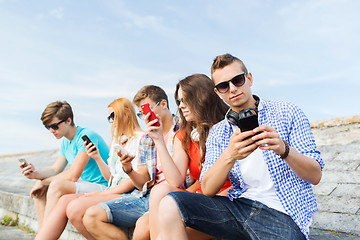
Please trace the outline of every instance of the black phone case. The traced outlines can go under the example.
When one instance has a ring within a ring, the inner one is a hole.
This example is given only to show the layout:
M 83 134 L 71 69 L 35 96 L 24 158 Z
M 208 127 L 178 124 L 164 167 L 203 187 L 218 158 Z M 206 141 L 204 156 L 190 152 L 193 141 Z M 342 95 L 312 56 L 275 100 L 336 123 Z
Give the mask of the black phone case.
M 82 138 L 84 141 L 85 143 L 86 141 L 86 145 L 90 143 L 92 143 L 92 142 L 88 137 L 87 135 L 83 135 Z M 92 151 L 92 152 L 96 150 L 96 146 Z M 94 145 L 93 143 L 92 145 Z
M 241 130 L 241 132 L 249 131 L 254 129 L 255 128 L 259 126 L 258 122 L 257 115 L 253 114 L 255 115 L 252 115 L 239 119 L 239 127 Z
M 85 142 L 88 144 L 92 142 L 91 141 L 88 137 L 89 136 L 86 135 L 82 136 L 82 138 L 84 141 Z

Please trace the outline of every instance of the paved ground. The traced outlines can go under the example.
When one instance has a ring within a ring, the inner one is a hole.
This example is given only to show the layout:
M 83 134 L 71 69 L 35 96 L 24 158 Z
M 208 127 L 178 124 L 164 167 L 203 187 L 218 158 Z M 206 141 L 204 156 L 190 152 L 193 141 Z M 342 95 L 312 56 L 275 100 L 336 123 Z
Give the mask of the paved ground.
M 34 236 L 23 231 L 15 227 L 3 226 L 0 225 L 0 240 L 33 240 Z M 312 233 L 310 239 L 313 240 L 359 240 L 360 236 L 356 236 L 339 233 L 337 233 L 326 231 L 314 229 L 312 229 Z
M 33 240 L 34 238 L 34 236 L 33 235 L 19 229 L 15 227 L 5 226 L 0 225 L 0 239 L 3 240 Z

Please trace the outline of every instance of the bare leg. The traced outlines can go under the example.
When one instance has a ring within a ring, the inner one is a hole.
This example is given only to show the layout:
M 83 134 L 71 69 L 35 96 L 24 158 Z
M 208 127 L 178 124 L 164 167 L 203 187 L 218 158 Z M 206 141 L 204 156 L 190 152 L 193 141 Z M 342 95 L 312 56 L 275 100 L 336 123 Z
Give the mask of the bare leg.
M 149 218 L 149 214 L 145 214 L 137 220 L 134 232 L 133 233 L 133 240 L 150 240 L 150 233 Z
M 50 183 L 49 188 L 47 194 L 47 200 L 44 215 L 44 219 L 46 222 L 48 216 L 53 208 L 54 208 L 60 197 L 66 194 L 74 194 L 76 191 L 76 187 L 75 183 L 71 181 L 61 180 L 55 180 Z
M 67 222 L 66 212 L 66 208 L 69 202 L 83 194 L 69 194 L 60 198 L 56 205 L 49 215 L 48 217 L 49 221 L 44 222 L 37 235 L 35 239 L 37 240 L 44 239 L 48 240 L 53 239 L 55 240 L 59 238 L 64 230 L 66 226 Z
M 105 202 L 119 197 L 121 195 L 117 194 L 107 194 L 107 195 L 100 193 L 96 194 L 92 194 L 91 196 L 85 196 L 78 198 L 74 200 L 69 203 L 66 210 L 66 214 L 69 220 L 78 231 L 87 239 L 94 239 L 92 235 L 87 231 L 83 223 L 83 218 L 85 213 L 88 208 L 96 204 L 101 202 Z
M 100 240 L 113 239 L 128 240 L 127 236 L 124 232 L 114 225 L 110 223 L 108 223 L 108 220 L 106 212 L 102 207 L 98 205 L 94 205 L 86 210 L 83 220 L 84 225 L 89 233 L 96 239 Z
M 35 204 L 35 208 L 37 216 L 37 217 L 39 228 L 41 228 L 43 220 L 45 208 L 46 202 L 46 194 L 45 194 L 42 196 L 34 199 Z
M 204 240 L 213 239 L 214 237 L 205 233 L 201 232 L 189 227 L 186 227 L 187 234 L 189 238 L 189 239 L 194 240 Z
M 159 207 L 159 211 L 167 214 L 161 214 L 158 219 L 160 228 L 160 232 L 157 239 L 165 240 L 169 240 L 173 239 L 176 240 L 182 239 L 187 240 L 188 238 L 186 230 L 176 204 L 172 197 L 166 195 L 161 201 Z
M 158 185 L 157 185 L 151 190 L 149 204 L 149 210 L 150 208 L 149 215 L 150 229 L 151 239 L 156 239 L 159 233 L 160 229 L 158 220 L 159 218 L 159 206 L 161 199 L 165 197 L 168 193 L 176 191 L 185 191 L 167 184 L 160 184 Z

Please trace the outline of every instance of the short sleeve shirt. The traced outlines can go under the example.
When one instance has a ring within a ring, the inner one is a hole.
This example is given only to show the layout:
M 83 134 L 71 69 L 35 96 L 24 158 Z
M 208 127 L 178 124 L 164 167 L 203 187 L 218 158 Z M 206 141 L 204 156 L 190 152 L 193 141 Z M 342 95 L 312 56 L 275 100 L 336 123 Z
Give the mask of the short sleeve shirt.
M 60 149 L 60 155 L 64 156 L 69 164 L 72 165 L 76 157 L 79 152 L 86 152 L 86 148 L 84 146 L 84 141 L 82 140 L 82 136 L 87 135 L 92 142 L 95 143 L 98 148 L 100 154 L 103 159 L 108 159 L 109 153 L 109 148 L 101 136 L 95 132 L 89 129 L 80 127 L 78 125 L 76 133 L 74 137 L 71 141 L 64 137 Z M 107 181 L 105 179 L 102 175 L 95 160 L 90 158 L 81 175 L 82 180 L 103 185 L 107 185 Z M 107 163 L 107 160 L 104 161 Z

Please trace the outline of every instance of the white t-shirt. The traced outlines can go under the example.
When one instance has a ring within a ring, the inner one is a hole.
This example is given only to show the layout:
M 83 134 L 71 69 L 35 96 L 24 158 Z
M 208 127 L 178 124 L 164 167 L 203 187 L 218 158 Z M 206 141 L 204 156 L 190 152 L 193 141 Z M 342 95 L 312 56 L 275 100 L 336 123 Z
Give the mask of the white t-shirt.
M 242 160 L 239 160 L 241 173 L 244 180 L 245 185 L 247 189 L 241 196 L 242 197 L 261 202 L 262 203 L 269 207 L 284 213 L 287 214 L 280 201 L 276 194 L 273 182 L 270 177 L 270 175 L 266 164 L 264 160 L 262 150 L 258 148 L 246 158 Z
M 109 168 L 112 176 L 111 175 L 111 179 L 110 187 L 116 186 L 117 185 L 123 181 L 129 178 L 127 174 L 123 171 L 119 156 L 115 153 L 114 144 L 114 139 L 113 141 L 110 150 L 108 161 Z M 135 155 L 135 157 L 132 161 L 132 164 L 133 170 L 137 171 L 139 163 L 138 165 L 139 160 L 138 155 L 138 148 L 141 137 L 144 135 L 144 132 L 137 131 L 134 136 L 129 139 L 123 147 L 132 155 Z

